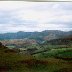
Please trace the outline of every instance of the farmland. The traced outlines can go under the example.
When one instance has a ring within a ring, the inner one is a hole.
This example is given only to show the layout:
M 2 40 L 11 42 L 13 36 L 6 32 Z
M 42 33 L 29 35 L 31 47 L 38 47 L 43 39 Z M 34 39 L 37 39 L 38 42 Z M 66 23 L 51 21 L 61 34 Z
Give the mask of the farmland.
M 19 48 L 17 49 L 18 48 L 13 48 L 13 46 L 9 46 L 5 47 L 1 45 L 0 47 L 3 47 L 1 48 L 0 49 L 0 71 L 3 72 L 65 72 L 63 71 L 68 72 L 72 72 L 72 47 L 70 46 L 66 48 L 65 49 L 66 45 L 51 45 L 43 44 L 45 45 L 41 44 L 40 45 L 36 44 L 31 44 L 33 45 L 28 45 L 24 48 L 25 47 Z M 20 50 L 18 49 L 22 49 L 21 50 L 20 52 Z M 26 51 L 22 51 L 23 50 L 24 50 Z M 35 48 L 37 49 L 34 49 Z M 27 53 L 24 53 L 25 52 Z

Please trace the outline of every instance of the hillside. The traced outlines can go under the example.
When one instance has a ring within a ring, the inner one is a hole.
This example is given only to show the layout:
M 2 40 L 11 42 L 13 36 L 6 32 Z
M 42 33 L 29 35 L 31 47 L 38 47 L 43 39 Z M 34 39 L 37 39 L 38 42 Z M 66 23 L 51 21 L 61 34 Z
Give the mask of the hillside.
M 16 36 L 16 33 L 10 33 L 12 34 L 7 33 L 3 34 L 0 35 L 4 35 L 5 38 L 0 40 L 3 43 L 0 43 L 0 72 L 49 72 L 47 71 L 52 72 L 72 72 L 72 40 L 71 33 L 72 35 L 71 31 L 69 32 L 57 31 L 51 30 L 51 31 L 35 32 L 35 33 L 33 32 L 29 34 L 29 33 L 26 34 L 26 38 L 25 35 L 21 37 L 21 35 L 24 35 L 22 34 L 27 32 L 20 32 L 19 31 L 20 35 Z M 13 35 L 15 35 L 14 39 L 13 36 Z M 24 39 L 20 39 L 20 37 L 22 38 Z M 12 36 L 12 37 L 10 36 L 11 34 Z M 31 35 L 32 33 L 32 37 Z M 8 37 L 10 38 L 7 38 Z
M 27 46 L 35 44 L 37 44 L 36 40 L 32 39 L 11 39 L 9 40 L 2 40 L 1 43 L 6 46 L 14 46 L 18 48 Z
M 56 45 L 71 45 L 72 43 L 72 37 L 68 37 L 64 38 L 55 39 L 48 41 L 46 41 L 42 44 L 46 44 L 45 45 L 47 44 Z
M 71 58 L 72 54 L 72 51 L 68 52 L 71 53 L 71 55 L 69 54 L 67 55 L 67 53 L 63 50 L 59 49 L 61 50 L 58 50 L 48 51 L 48 53 L 44 53 L 43 55 L 43 53 L 36 55 L 32 56 L 34 55 L 19 54 L 21 53 L 17 52 L 13 51 L 15 50 L 9 49 L 3 45 L 2 44 L 1 42 L 0 45 L 0 72 L 49 72 L 47 71 L 52 72 L 65 72 L 63 71 L 68 72 L 72 72 L 72 62 L 70 60 L 66 61 L 62 60 L 62 58 L 68 56 L 69 58 L 70 56 L 69 60 Z M 54 56 L 55 54 L 55 58 L 51 56 Z M 64 53 L 64 51 L 65 52 L 65 56 Z M 57 55 L 60 54 L 59 56 Z M 49 56 L 51 57 L 48 57 Z
M 38 32 L 24 32 L 20 31 L 16 33 L 8 33 L 0 34 L 0 40 L 13 39 L 34 39 L 38 42 L 40 42 L 46 40 L 50 40 L 60 38 L 71 36 L 72 36 L 72 31 L 64 32 L 65 31 L 53 30 L 44 30 L 46 31 Z
M 3 50 L 7 49 L 8 48 L 3 45 L 2 44 L 0 41 L 0 51 Z

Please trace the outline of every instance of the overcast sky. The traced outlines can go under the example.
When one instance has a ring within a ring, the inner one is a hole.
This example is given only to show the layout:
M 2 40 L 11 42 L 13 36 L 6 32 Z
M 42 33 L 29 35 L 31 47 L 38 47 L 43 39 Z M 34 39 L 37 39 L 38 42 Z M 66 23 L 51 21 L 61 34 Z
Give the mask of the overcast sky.
M 51 30 L 60 30 L 67 31 L 72 30 L 72 2 L 31 2 L 17 1 L 18 2 L 14 1 L 3 1 L 1 2 L 0 0 L 0 33 L 10 32 L 25 31 L 30 31 L 28 32 L 32 31 L 36 31 Z

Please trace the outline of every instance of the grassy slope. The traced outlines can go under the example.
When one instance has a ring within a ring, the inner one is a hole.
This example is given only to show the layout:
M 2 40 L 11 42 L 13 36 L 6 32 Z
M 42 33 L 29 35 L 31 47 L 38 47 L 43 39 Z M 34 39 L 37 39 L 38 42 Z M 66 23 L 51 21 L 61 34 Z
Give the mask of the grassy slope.
M 60 48 L 56 49 L 52 49 L 42 53 L 37 54 L 33 55 L 39 58 L 43 58 L 54 57 L 58 56 L 59 57 L 72 58 L 72 48 Z
M 0 58 L 0 63 L 3 63 L 1 64 L 0 65 L 0 66 L 5 67 L 6 67 L 5 70 L 6 68 L 6 72 L 52 72 L 66 68 L 68 71 L 67 72 L 72 72 L 70 71 L 69 71 L 72 67 L 70 66 L 72 66 L 72 62 L 70 60 L 70 62 L 59 59 L 52 58 L 48 57 L 47 59 L 47 57 L 45 58 L 41 57 L 43 58 L 35 58 L 37 57 L 34 58 L 33 56 L 25 55 L 16 54 L 10 53 L 11 54 L 7 53 L 3 53 L 2 55 L 0 54 L 1 55 Z M 53 50 L 52 54 L 54 52 Z
M 58 72 L 62 70 L 63 71 L 64 72 L 63 69 L 64 71 L 64 69 L 68 69 L 65 71 L 66 72 L 67 71 L 68 72 L 72 72 L 71 68 L 72 70 L 72 62 L 70 61 L 65 61 L 61 59 L 55 59 L 54 57 L 55 55 L 59 55 L 60 53 L 60 57 L 62 54 L 62 56 L 67 56 L 66 52 L 67 54 L 67 52 L 72 50 L 72 48 L 68 48 L 68 50 L 64 48 L 62 49 L 52 49 L 52 50 L 45 53 L 34 55 L 35 56 L 27 55 L 19 54 L 15 52 L 8 52 L 10 51 L 6 52 L 5 51 L 9 49 L 6 48 L 0 48 L 0 72 Z M 70 55 L 71 58 L 72 56 L 72 52 L 70 52 L 69 54 L 68 52 L 68 57 Z M 64 54 L 65 52 L 65 55 Z

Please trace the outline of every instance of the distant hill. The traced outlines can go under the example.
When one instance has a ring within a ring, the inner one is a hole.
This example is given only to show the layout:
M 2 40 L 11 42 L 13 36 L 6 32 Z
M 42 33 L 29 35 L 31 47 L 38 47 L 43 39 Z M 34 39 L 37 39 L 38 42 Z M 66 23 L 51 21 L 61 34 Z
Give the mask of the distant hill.
M 27 46 L 35 44 L 37 44 L 36 40 L 30 39 L 12 39 L 10 40 L 2 40 L 1 43 L 5 46 L 13 46 L 18 48 Z
M 63 38 L 55 39 L 48 41 L 46 41 L 42 44 L 47 45 L 49 44 L 54 45 L 71 45 L 72 43 L 72 37 L 67 37 L 69 38 Z
M 4 40 L 8 39 L 6 40 L 11 39 L 34 39 L 39 42 L 41 42 L 45 40 L 50 40 L 54 39 L 63 38 L 70 36 L 72 36 L 72 31 L 64 32 L 65 31 L 55 30 L 44 30 L 46 31 L 38 32 L 25 32 L 21 31 L 14 33 L 8 33 L 0 34 L 0 40 Z

